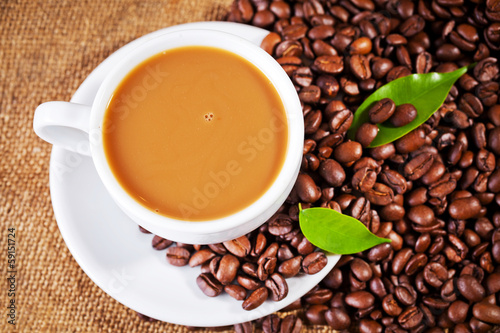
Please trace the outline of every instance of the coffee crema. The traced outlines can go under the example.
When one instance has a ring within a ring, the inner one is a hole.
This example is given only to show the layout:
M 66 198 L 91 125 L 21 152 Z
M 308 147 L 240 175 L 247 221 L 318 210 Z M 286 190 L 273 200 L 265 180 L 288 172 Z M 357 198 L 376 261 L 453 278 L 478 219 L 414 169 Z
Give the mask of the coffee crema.
M 281 99 L 269 79 L 255 66 L 236 54 L 215 47 L 189 46 L 165 51 L 146 60 L 131 71 L 122 81 L 110 99 L 103 121 L 103 140 L 105 154 L 113 174 L 127 193 L 147 208 L 162 215 L 182 220 L 195 221 L 211 220 L 223 217 L 244 209 L 261 197 L 276 179 L 284 163 L 288 142 L 287 119 Z

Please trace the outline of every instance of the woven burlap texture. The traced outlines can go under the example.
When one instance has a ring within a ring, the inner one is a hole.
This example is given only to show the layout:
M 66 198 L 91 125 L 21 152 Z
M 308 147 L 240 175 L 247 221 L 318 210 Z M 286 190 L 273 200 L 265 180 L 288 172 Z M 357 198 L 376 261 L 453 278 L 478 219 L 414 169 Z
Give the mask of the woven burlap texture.
M 135 312 L 117 302 L 97 287 L 81 269 L 71 255 L 62 238 L 53 215 L 49 186 L 49 163 L 51 146 L 37 137 L 32 130 L 33 114 L 36 106 L 45 101 L 58 100 L 69 101 L 73 93 L 94 68 L 115 50 L 142 35 L 175 24 L 208 20 L 223 20 L 233 0 L 140 0 L 66 1 L 57 0 L 29 1 L 1 0 L 0 5 L 0 218 L 0 242 L 2 250 L 1 307 L 0 332 L 186 332 L 187 328 L 161 322 L 146 322 L 139 319 Z M 7 246 L 8 228 L 16 228 L 16 328 L 7 323 Z M 324 327 L 311 328 L 309 332 L 326 332 Z

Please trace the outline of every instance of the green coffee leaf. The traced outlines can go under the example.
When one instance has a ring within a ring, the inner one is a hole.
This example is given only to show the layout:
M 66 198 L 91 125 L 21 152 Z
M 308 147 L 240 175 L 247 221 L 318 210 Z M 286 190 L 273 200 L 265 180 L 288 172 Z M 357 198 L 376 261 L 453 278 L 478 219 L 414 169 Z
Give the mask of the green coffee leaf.
M 386 243 L 391 242 L 391 240 L 379 237 L 370 232 L 363 223 L 352 217 L 339 213 L 333 209 L 316 207 L 302 210 L 299 204 L 299 221 L 302 232 L 307 239 L 314 245 L 328 252 L 339 254 L 349 254 L 361 252 L 382 243 Z
M 413 104 L 417 110 L 417 117 L 413 121 L 406 125 L 401 127 L 394 127 L 388 122 L 377 124 L 379 131 L 376 137 L 369 147 L 377 147 L 394 141 L 408 133 L 422 124 L 429 119 L 434 112 L 438 110 L 446 98 L 452 86 L 472 65 L 466 66 L 449 73 L 440 73 L 414 74 L 394 80 L 381 87 L 369 96 L 361 105 L 354 114 L 353 121 L 348 133 L 349 139 L 354 139 L 357 129 L 364 123 L 369 121 L 369 116 L 368 111 L 376 102 L 384 98 L 390 98 L 395 102 L 396 106 L 407 103 Z

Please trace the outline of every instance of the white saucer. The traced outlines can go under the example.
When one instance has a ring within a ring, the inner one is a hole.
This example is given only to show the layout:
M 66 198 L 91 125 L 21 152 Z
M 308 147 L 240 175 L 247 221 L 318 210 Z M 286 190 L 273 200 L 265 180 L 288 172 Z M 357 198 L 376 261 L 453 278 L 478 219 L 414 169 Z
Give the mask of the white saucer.
M 337 262 L 340 256 L 328 254 L 328 265 L 320 273 L 287 279 L 290 291 L 287 297 L 279 302 L 267 301 L 260 307 L 252 311 L 243 310 L 240 302 L 225 294 L 214 298 L 206 297 L 198 287 L 195 280 L 200 273 L 200 268 L 176 267 L 169 265 L 165 258 L 165 251 L 156 251 L 151 246 L 152 236 L 140 233 L 136 224 L 119 209 L 107 193 L 97 174 L 91 159 L 53 146 L 50 169 L 50 183 L 51 195 L 55 216 L 61 233 L 72 255 L 88 276 L 104 291 L 119 302 L 136 311 L 156 319 L 176 324 L 201 327 L 222 326 L 253 320 L 277 311 L 294 301 L 318 284 Z M 192 28 L 220 30 L 238 35 L 259 45 L 267 31 L 251 26 L 225 22 L 201 22 L 181 25 L 160 30 L 142 37 L 124 46 L 109 57 L 96 68 L 81 85 L 70 101 L 77 103 L 91 104 L 101 82 L 112 66 L 118 54 L 128 51 L 147 40 L 169 31 Z

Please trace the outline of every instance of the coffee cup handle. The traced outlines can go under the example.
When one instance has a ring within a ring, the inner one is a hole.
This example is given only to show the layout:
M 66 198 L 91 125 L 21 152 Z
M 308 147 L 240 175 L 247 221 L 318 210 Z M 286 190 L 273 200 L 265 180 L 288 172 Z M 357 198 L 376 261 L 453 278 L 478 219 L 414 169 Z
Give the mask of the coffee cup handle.
M 44 103 L 38 106 L 34 115 L 33 127 L 36 134 L 44 140 L 52 144 L 80 154 L 90 156 L 89 134 L 91 106 L 69 102 L 55 101 Z

